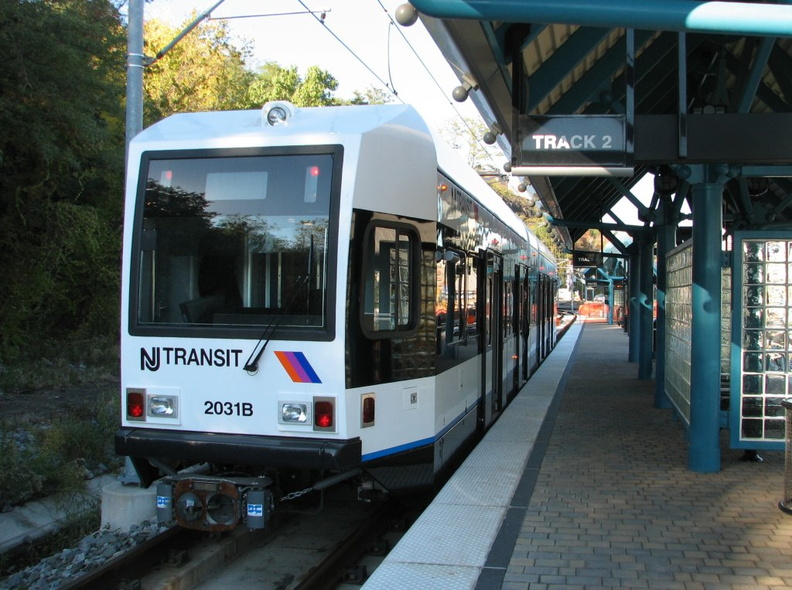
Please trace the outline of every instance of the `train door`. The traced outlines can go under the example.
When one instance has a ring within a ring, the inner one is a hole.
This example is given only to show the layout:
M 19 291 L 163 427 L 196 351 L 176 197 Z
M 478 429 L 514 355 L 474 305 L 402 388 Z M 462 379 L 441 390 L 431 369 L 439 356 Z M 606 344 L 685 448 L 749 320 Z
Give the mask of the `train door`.
M 556 325 L 555 323 L 557 311 L 555 303 L 555 284 L 553 280 L 548 280 L 547 285 L 547 296 L 548 316 L 547 321 L 548 325 L 547 342 L 547 354 L 549 355 L 553 349 L 555 344 L 555 333 Z
M 546 276 L 542 275 L 542 289 L 539 296 L 542 300 L 542 360 L 546 359 L 550 351 L 547 346 L 550 339 L 550 328 L 549 323 L 550 311 L 548 308 L 548 304 L 547 293 L 550 288 L 550 281 Z
M 489 283 L 487 273 L 488 266 L 486 257 L 477 257 L 475 261 L 476 265 L 476 290 L 477 294 L 476 307 L 478 342 L 478 353 L 480 360 L 480 375 L 478 417 L 478 425 L 480 432 L 484 432 L 491 419 L 491 408 L 488 402 L 491 396 L 491 377 L 490 373 L 491 364 L 488 360 L 490 324 L 489 319 L 490 300 Z
M 489 342 L 491 351 L 492 399 L 492 413 L 500 412 L 504 406 L 503 370 L 504 364 L 503 360 L 504 340 L 504 291 L 502 265 L 502 258 L 494 254 L 488 254 L 488 290 L 491 294 Z
M 518 266 L 515 285 L 517 286 L 516 301 L 517 302 L 515 306 L 517 318 L 516 330 L 519 336 L 518 341 L 516 371 L 515 379 L 518 390 L 527 381 L 529 373 L 529 347 L 530 325 L 530 286 L 528 278 L 527 267 L 522 266 Z
M 502 407 L 502 389 L 500 381 L 501 368 L 501 321 L 502 307 L 499 302 L 501 294 L 499 261 L 491 252 L 479 259 L 480 269 L 479 276 L 478 303 L 479 349 L 481 361 L 480 425 L 483 431 L 488 427 Z
M 543 280 L 541 275 L 538 275 L 535 284 L 535 291 L 533 295 L 535 312 L 535 339 L 536 359 L 537 363 L 541 362 L 542 356 L 542 346 L 544 329 L 542 319 L 543 310 L 542 287 Z
M 520 388 L 520 360 L 521 350 L 520 317 L 521 302 L 520 295 L 520 267 L 515 264 L 513 276 L 513 280 L 508 283 L 507 290 L 510 294 L 511 304 L 508 310 L 509 316 L 507 320 L 511 327 L 510 333 L 510 338 L 513 343 L 511 348 L 512 352 L 509 370 L 511 374 L 511 386 L 508 398 L 510 401 Z M 508 357 L 505 361 L 509 362 Z

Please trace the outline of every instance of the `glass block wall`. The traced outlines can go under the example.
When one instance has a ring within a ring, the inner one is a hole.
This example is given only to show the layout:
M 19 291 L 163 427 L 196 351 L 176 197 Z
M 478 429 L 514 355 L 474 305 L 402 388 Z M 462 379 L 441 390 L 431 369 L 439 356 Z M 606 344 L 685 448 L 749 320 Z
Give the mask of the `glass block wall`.
M 731 343 L 732 289 L 732 272 L 730 267 L 722 269 L 721 296 L 721 407 L 722 410 L 728 410 L 728 398 L 730 390 Z
M 676 408 L 680 416 L 689 427 L 690 422 L 691 352 L 692 326 L 692 241 L 688 241 L 667 254 L 667 277 L 665 302 L 666 356 L 664 382 L 666 394 Z
M 741 310 L 738 316 L 733 317 L 733 342 L 741 344 L 733 348 L 732 367 L 732 420 L 738 420 L 738 424 L 732 424 L 732 445 L 741 448 L 783 448 L 785 430 L 784 411 L 780 400 L 792 394 L 792 332 L 788 324 L 792 294 L 792 239 L 770 239 L 766 237 L 740 237 L 735 247 L 735 280 L 740 282 L 736 285 L 734 310 Z M 733 444 L 737 434 L 738 444 Z

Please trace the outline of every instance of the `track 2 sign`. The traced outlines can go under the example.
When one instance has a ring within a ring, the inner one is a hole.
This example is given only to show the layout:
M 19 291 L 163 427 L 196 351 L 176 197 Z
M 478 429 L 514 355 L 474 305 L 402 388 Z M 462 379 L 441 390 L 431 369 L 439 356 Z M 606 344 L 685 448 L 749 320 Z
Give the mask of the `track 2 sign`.
M 520 116 L 516 146 L 517 168 L 555 167 L 590 169 L 594 168 L 609 169 L 631 168 L 632 164 L 632 142 L 627 123 L 627 118 L 623 115 L 572 115 L 568 116 Z

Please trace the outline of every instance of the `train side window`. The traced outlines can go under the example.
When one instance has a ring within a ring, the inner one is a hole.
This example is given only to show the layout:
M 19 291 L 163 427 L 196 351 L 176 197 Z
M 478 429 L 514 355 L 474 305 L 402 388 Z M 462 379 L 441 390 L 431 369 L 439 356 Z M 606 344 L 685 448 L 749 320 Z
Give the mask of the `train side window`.
M 513 332 L 515 312 L 514 311 L 514 282 L 511 280 L 505 280 L 504 285 L 503 316 L 504 320 L 503 329 L 504 341 L 508 338 L 512 336 Z
M 442 343 L 446 345 L 468 339 L 475 329 L 475 310 L 466 305 L 467 298 L 468 268 L 469 261 L 464 253 L 449 249 L 441 251 L 437 265 L 437 283 L 435 296 L 438 333 Z
M 364 240 L 365 248 L 363 265 L 361 315 L 360 321 L 364 333 L 371 338 L 403 337 L 405 332 L 413 331 L 417 327 L 418 276 L 420 245 L 420 238 L 414 229 L 407 225 L 373 223 L 367 230 Z

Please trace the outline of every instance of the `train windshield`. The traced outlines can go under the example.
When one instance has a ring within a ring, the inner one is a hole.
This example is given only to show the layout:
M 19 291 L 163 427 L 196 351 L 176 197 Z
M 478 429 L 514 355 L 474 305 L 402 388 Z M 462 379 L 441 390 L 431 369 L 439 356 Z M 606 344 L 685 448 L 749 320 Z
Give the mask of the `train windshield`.
M 326 153 L 157 159 L 156 154 L 144 159 L 145 188 L 137 240 L 136 320 L 132 327 L 187 325 L 208 329 L 241 326 L 268 326 L 280 329 L 318 329 L 327 328 L 327 286 L 332 182 L 335 154 Z

